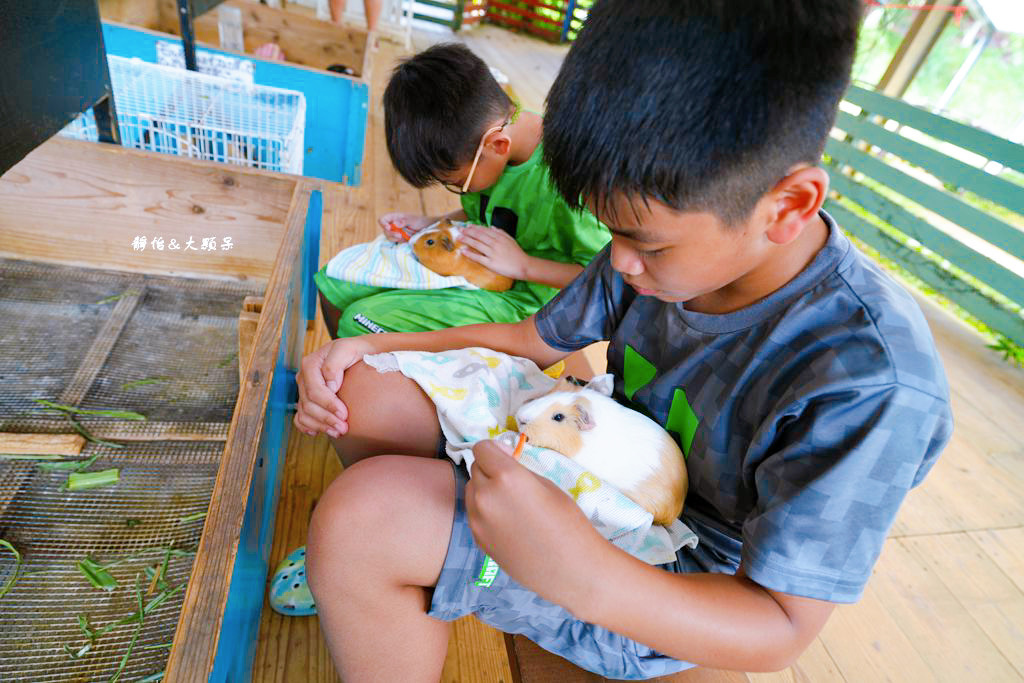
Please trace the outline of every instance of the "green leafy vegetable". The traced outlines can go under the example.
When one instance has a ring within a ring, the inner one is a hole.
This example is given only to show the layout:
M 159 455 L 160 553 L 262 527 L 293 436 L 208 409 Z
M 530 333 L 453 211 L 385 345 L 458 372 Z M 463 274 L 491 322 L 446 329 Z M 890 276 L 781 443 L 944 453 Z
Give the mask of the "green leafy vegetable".
M 0 539 L 0 546 L 10 551 L 15 556 L 15 567 L 10 577 L 0 591 L 0 598 L 6 595 L 14 585 L 18 577 L 23 561 L 20 552 L 8 541 Z
M 124 383 L 121 385 L 123 390 L 128 390 L 143 386 L 169 381 L 172 379 L 166 376 L 156 377 L 137 380 Z
M 128 647 L 121 660 L 118 668 L 114 675 L 110 678 L 108 683 L 115 683 L 119 680 L 121 675 L 134 648 L 143 625 L 144 615 L 142 600 L 142 590 L 139 581 L 139 573 L 136 576 L 136 594 L 139 606 L 138 617 L 138 623 Z
M 84 409 L 57 403 L 42 399 L 37 399 L 32 400 L 46 407 L 72 414 L 112 417 L 129 420 L 138 421 L 145 421 L 148 419 L 143 415 L 132 411 L 114 410 L 98 410 Z
M 65 456 L 54 454 L 0 454 L 0 459 L 7 460 L 21 460 L 44 461 L 57 461 L 63 458 Z
M 126 290 L 125 292 L 115 295 L 106 298 L 96 302 L 94 305 L 100 305 L 112 302 L 128 296 L 138 296 L 140 292 L 133 290 Z
M 143 614 L 148 614 L 172 597 L 187 585 L 183 583 L 173 588 L 165 590 L 160 593 L 148 602 L 143 609 Z
M 85 460 L 67 460 L 56 462 L 47 462 L 38 464 L 38 468 L 46 470 L 72 470 L 78 472 L 82 471 L 88 468 L 98 459 L 99 455 L 97 454 Z
M 203 519 L 207 516 L 207 511 L 196 513 L 180 518 L 179 523 L 184 524 Z
M 118 585 L 115 579 L 100 565 L 87 556 L 87 557 L 77 563 L 77 567 L 81 572 L 90 582 L 95 587 L 109 592 L 115 589 Z
M 93 643 L 89 642 L 82 647 L 77 652 L 72 650 L 67 644 L 63 644 L 63 648 L 68 655 L 73 659 L 79 659 L 85 655 L 91 650 Z
M 119 470 L 115 468 L 111 469 L 94 472 L 74 472 L 69 475 L 66 486 L 69 491 L 77 491 L 114 484 L 119 481 Z
M 91 641 L 95 639 L 95 634 L 90 627 L 88 616 L 84 614 L 79 614 L 78 619 L 79 627 L 88 639 Z
M 86 439 L 91 442 L 117 449 L 123 448 L 123 445 L 113 442 L 100 439 L 93 436 L 78 422 L 68 413 L 66 417 L 73 427 Z

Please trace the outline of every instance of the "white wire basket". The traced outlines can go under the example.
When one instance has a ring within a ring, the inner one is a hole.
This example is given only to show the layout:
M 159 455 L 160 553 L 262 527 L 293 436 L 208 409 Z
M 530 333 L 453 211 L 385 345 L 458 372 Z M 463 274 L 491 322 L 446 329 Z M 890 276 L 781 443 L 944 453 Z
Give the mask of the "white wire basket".
M 215 76 L 114 56 L 107 56 L 122 145 L 162 153 L 296 174 L 302 174 L 304 149 L 305 97 L 301 92 L 244 83 Z M 91 108 L 67 126 L 60 134 L 67 137 L 96 141 L 98 137 L 94 115 Z

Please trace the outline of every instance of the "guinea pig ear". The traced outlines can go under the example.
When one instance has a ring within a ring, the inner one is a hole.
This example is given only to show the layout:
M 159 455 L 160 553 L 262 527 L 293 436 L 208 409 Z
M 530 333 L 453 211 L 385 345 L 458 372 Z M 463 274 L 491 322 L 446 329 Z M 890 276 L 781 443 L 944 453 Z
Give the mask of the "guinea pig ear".
M 591 410 L 590 403 L 583 398 L 574 404 L 572 409 L 573 415 L 577 428 L 581 431 L 587 431 L 593 429 L 596 425 Z
M 597 376 L 592 379 L 586 384 L 586 388 L 596 391 L 606 396 L 612 396 L 614 385 L 614 376 L 610 373 Z
M 440 240 L 441 246 L 447 251 L 451 252 L 455 250 L 455 244 L 453 240 L 447 235 L 443 235 Z

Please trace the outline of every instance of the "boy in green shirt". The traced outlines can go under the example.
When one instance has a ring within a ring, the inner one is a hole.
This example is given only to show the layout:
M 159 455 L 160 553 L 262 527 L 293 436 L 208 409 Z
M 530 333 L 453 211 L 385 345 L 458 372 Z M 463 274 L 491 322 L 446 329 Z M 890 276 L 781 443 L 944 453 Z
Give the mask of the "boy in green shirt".
M 540 115 L 518 110 L 494 79 L 485 63 L 462 44 L 436 45 L 398 65 L 384 94 L 386 140 L 393 164 L 405 180 L 418 189 L 439 182 L 461 197 L 462 208 L 440 217 L 391 212 L 379 218 L 380 227 L 390 239 L 398 239 L 396 227 L 410 235 L 443 218 L 480 224 L 461 233 L 465 256 L 518 281 L 506 292 L 449 288 L 437 290 L 400 290 L 352 283 L 327 276 L 326 267 L 315 275 L 327 326 L 333 338 L 377 332 L 415 332 L 483 322 L 516 322 L 533 314 L 561 288 L 568 284 L 609 240 L 609 234 L 591 213 L 571 210 L 556 191 L 542 158 Z

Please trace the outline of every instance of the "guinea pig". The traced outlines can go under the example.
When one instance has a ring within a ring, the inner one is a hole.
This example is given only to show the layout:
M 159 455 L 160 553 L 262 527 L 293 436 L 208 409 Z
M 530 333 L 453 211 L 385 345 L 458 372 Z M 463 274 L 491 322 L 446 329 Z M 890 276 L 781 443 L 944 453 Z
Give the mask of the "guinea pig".
M 417 234 L 412 244 L 414 253 L 419 261 L 427 268 L 443 276 L 462 276 L 469 282 L 483 289 L 493 291 L 505 291 L 513 286 L 514 280 L 506 276 L 497 274 L 484 266 L 468 258 L 458 251 L 458 239 L 460 229 L 447 220 L 443 220 L 436 227 Z
M 526 435 L 529 444 L 547 448 L 569 457 L 651 513 L 656 524 L 669 525 L 680 516 L 688 485 L 685 458 L 672 436 L 653 420 L 636 411 L 621 405 L 608 395 L 568 377 L 560 379 L 550 392 L 524 404 L 515 415 L 521 433 Z

